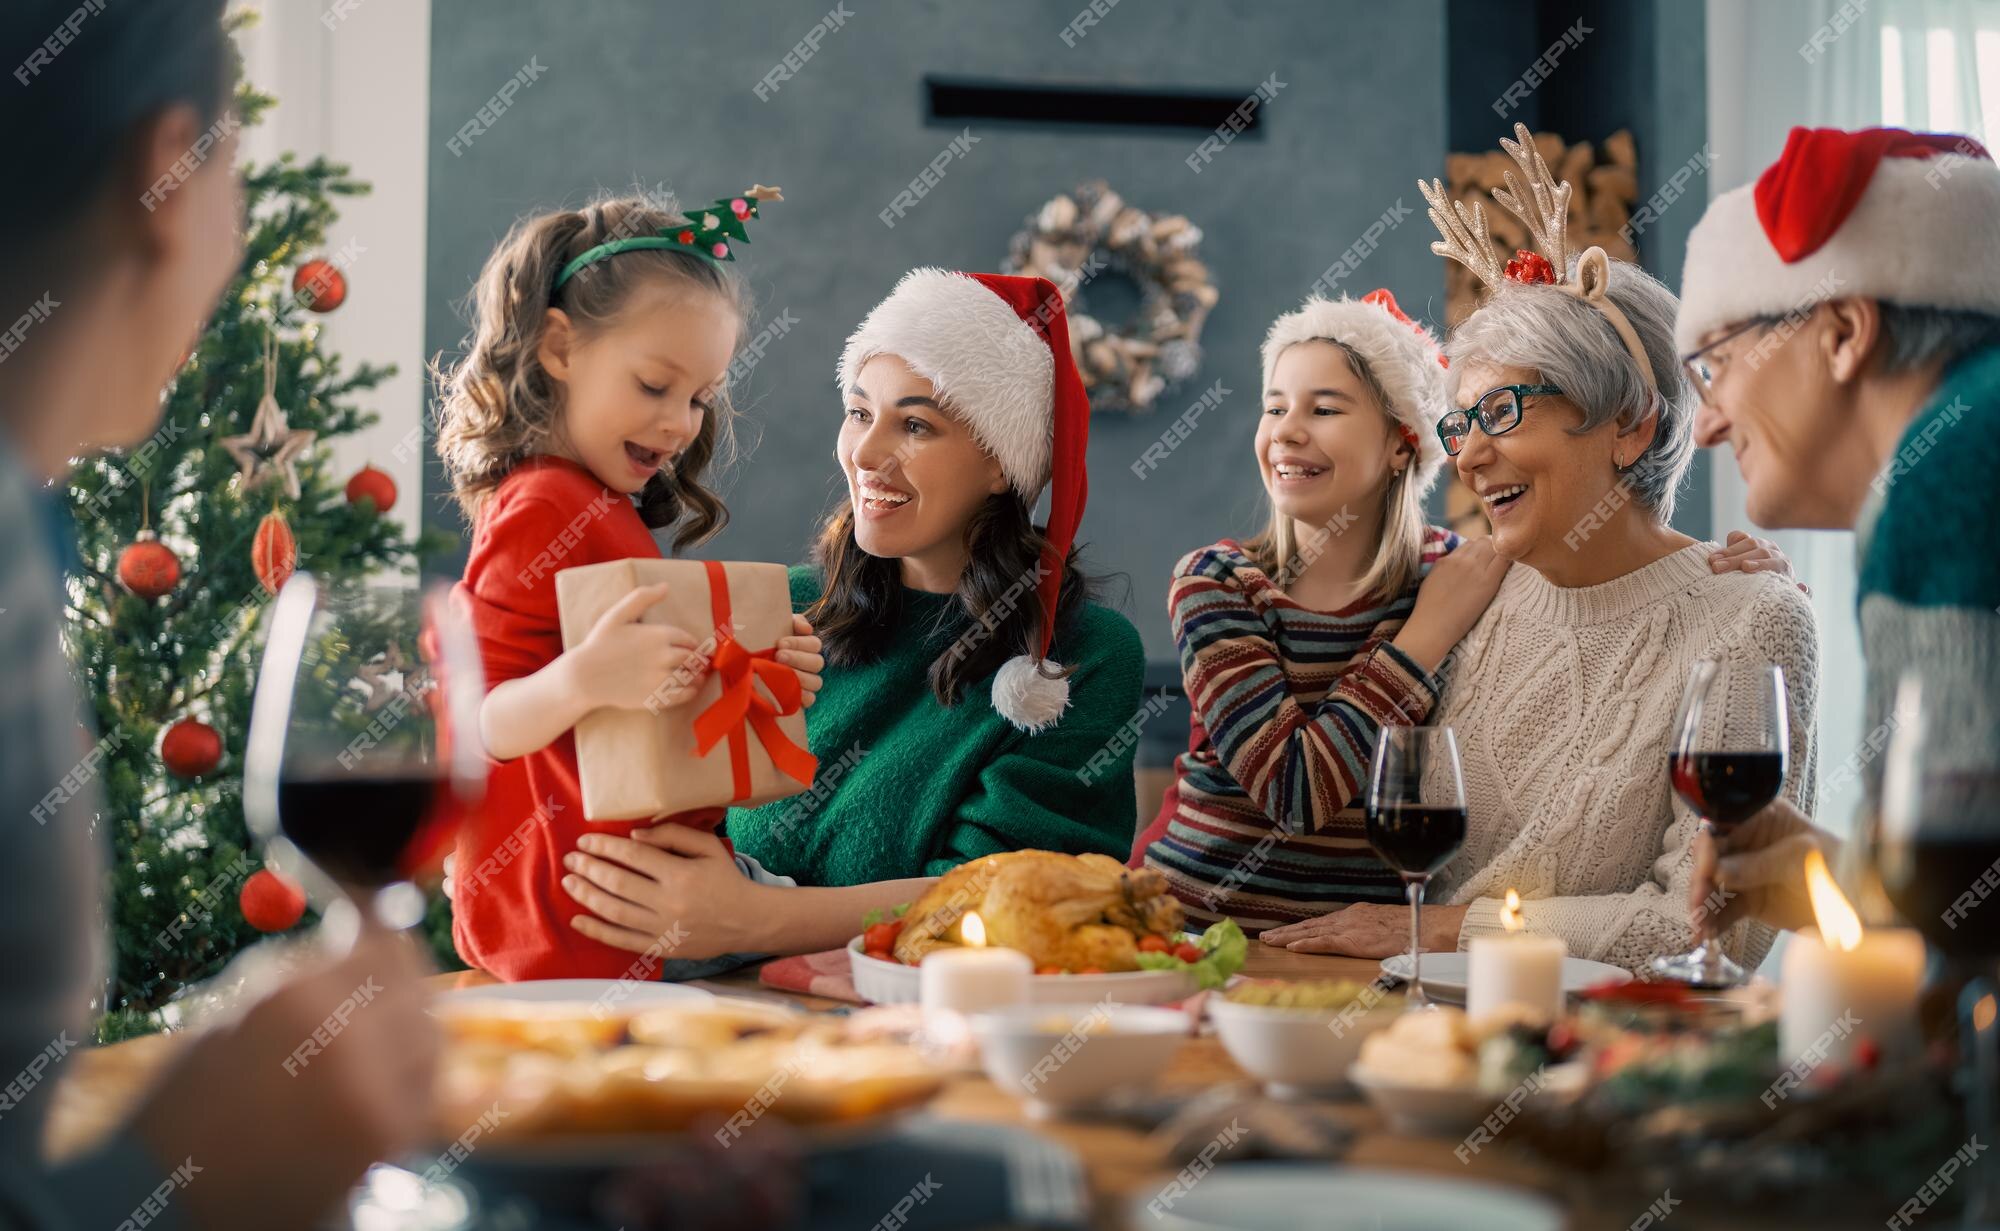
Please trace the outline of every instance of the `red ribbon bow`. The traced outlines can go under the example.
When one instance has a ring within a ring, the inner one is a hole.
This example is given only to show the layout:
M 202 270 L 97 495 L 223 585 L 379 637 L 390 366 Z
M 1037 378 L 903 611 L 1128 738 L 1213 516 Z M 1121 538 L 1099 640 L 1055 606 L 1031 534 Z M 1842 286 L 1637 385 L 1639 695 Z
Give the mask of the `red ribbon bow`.
M 733 802 L 749 798 L 751 787 L 746 725 L 757 733 L 775 768 L 802 785 L 810 786 L 817 768 L 816 757 L 790 740 L 776 721 L 778 717 L 800 711 L 804 694 L 794 671 L 775 661 L 776 645 L 755 652 L 747 650 L 733 636 L 731 606 L 726 572 L 720 563 L 703 562 L 708 578 L 717 647 L 711 663 L 722 682 L 722 693 L 693 721 L 697 754 L 705 756 L 724 738 L 728 739 L 733 775 Z M 773 698 L 768 701 L 754 686 L 760 680 Z

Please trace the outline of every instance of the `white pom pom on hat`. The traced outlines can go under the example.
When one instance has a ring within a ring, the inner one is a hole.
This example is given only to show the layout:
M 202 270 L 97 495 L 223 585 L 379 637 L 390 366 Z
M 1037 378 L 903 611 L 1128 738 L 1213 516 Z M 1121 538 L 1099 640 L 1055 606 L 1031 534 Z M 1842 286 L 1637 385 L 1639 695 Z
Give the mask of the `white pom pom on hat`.
M 1047 658 L 1064 571 L 1087 499 L 1088 400 L 1070 350 L 1066 313 L 1060 291 L 1047 279 L 922 267 L 906 274 L 849 338 L 839 362 L 836 379 L 842 393 L 852 387 L 869 358 L 892 353 L 933 384 L 939 396 L 999 463 L 1011 486 L 1032 506 L 1045 486 L 1051 488 L 1050 512 L 1035 590 L 1042 617 L 1038 652 L 1011 657 L 997 672 L 991 689 L 994 708 L 1013 725 L 1032 734 L 1053 725 L 1068 706 L 1069 682 Z

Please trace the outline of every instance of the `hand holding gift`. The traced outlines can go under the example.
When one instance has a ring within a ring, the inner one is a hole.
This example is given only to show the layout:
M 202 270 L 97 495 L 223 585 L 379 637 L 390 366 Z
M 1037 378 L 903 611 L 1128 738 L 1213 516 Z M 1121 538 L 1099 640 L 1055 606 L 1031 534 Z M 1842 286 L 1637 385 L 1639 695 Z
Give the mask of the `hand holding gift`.
M 579 678 L 594 679 L 607 701 L 576 724 L 575 733 L 585 817 L 592 821 L 638 819 L 730 804 L 755 804 L 795 794 L 810 785 L 817 765 L 806 748 L 803 710 L 819 687 L 820 645 L 807 624 L 792 613 L 786 570 L 780 565 L 636 559 L 566 569 L 556 577 L 565 652 L 580 652 Z
M 662 583 L 635 588 L 601 614 L 585 638 L 565 653 L 571 684 L 584 702 L 593 707 L 658 710 L 684 705 L 695 697 L 710 665 L 700 650 L 700 641 L 691 633 L 670 623 L 643 622 L 644 615 L 666 598 L 671 583 Z

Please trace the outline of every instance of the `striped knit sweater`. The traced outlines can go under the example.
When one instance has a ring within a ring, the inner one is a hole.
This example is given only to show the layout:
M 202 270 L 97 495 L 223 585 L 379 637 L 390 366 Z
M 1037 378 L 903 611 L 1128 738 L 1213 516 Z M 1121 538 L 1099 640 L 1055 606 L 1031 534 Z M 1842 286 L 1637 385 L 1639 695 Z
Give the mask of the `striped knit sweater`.
M 1368 598 L 1334 612 L 1315 611 L 1292 601 L 1235 541 L 1226 540 L 1183 557 L 1170 584 L 1169 608 L 1192 712 L 1189 751 L 1180 756 L 1160 814 L 1139 837 L 1132 861 L 1160 869 L 1192 918 L 1206 922 L 1229 916 L 1251 932 L 1317 916 L 1354 901 L 1402 902 L 1403 882 L 1368 846 L 1360 803 L 1377 729 L 1383 722 L 1421 724 L 1438 701 L 1440 683 L 1390 643 L 1414 607 L 1417 586 L 1386 602 Z M 1424 536 L 1419 579 L 1459 542 L 1456 535 L 1432 526 Z

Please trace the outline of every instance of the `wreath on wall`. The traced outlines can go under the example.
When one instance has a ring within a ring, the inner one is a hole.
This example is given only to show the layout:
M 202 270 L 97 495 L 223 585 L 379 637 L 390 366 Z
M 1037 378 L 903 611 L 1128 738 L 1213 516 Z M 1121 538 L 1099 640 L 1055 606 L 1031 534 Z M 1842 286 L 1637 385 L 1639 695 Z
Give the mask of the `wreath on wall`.
M 1003 272 L 1047 278 L 1061 291 L 1069 321 L 1071 346 L 1093 408 L 1136 414 L 1148 412 L 1163 393 L 1197 373 L 1201 363 L 1200 332 L 1219 295 L 1196 251 L 1203 233 L 1183 215 L 1158 215 L 1132 206 L 1100 179 L 1048 200 L 1011 239 Z M 1114 328 L 1089 311 L 1089 287 L 1101 279 L 1124 279 L 1137 289 L 1138 303 L 1130 319 Z

